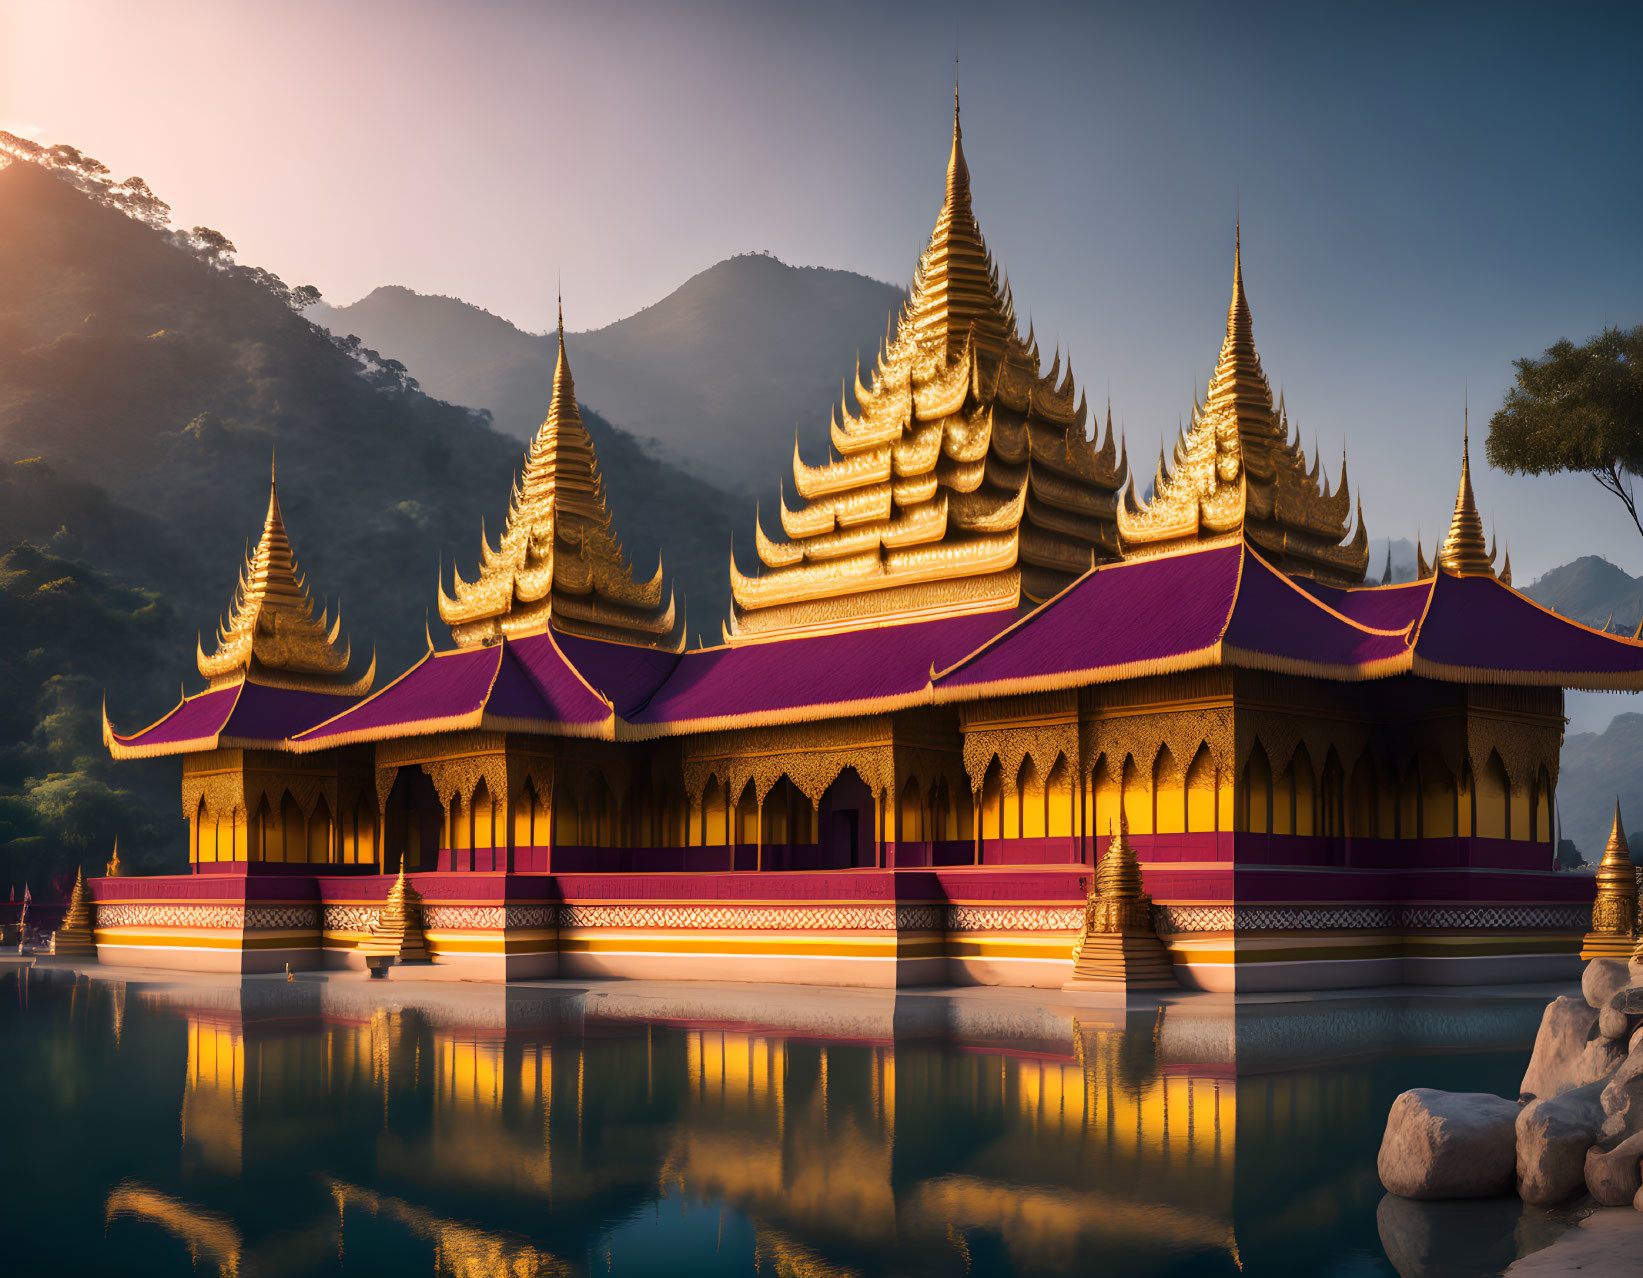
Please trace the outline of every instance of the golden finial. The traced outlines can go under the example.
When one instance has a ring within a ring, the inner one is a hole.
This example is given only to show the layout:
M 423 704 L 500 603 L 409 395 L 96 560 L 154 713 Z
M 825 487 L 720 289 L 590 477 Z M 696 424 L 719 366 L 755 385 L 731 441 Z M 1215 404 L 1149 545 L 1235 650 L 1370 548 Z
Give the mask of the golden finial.
M 249 552 L 241 569 L 229 620 L 219 625 L 214 652 L 208 656 L 197 639 L 197 669 L 216 688 L 247 677 L 273 685 L 360 694 L 368 690 L 374 677 L 374 662 L 362 677 L 349 683 L 345 678 L 352 650 L 341 634 L 341 615 L 324 608 L 318 617 L 287 533 L 278 495 L 274 461 L 271 455 L 270 494 L 263 529 L 255 550 Z
M 107 865 L 104 877 L 120 877 L 123 873 L 123 866 L 119 855 L 118 838 L 115 837 L 112 856 Z
M 1630 937 L 1636 933 L 1638 889 L 1629 847 L 1622 823 L 1620 806 L 1617 798 L 1612 829 L 1596 874 L 1597 890 L 1592 913 L 1592 932 L 1600 935 Z
M 1391 540 L 1389 537 L 1384 570 L 1381 582 L 1382 585 L 1388 585 L 1392 584 L 1392 549 Z
M 1512 586 L 1512 573 L 1509 548 L 1509 543 L 1502 542 L 1504 555 L 1502 567 L 1498 575 L 1499 581 L 1508 586 Z
M 1461 474 L 1454 511 L 1448 533 L 1437 552 L 1437 567 L 1454 575 L 1492 575 L 1493 568 L 1485 541 L 1482 522 L 1476 506 L 1469 468 L 1469 406 L 1463 418 L 1463 448 Z

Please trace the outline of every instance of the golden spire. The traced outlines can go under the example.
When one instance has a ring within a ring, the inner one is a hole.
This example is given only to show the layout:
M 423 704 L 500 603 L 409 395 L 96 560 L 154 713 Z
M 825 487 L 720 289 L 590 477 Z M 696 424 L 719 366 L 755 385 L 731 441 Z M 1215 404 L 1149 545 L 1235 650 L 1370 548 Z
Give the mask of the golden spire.
M 1460 480 L 1453 514 L 1448 532 L 1437 553 L 1437 567 L 1454 575 L 1493 575 L 1493 557 L 1486 545 L 1482 522 L 1475 502 L 1469 467 L 1469 412 L 1463 430 L 1463 450 Z
M 1151 500 L 1141 509 L 1120 508 L 1116 514 L 1120 539 L 1125 556 L 1159 553 L 1187 544 L 1247 539 L 1286 571 L 1344 585 L 1361 585 L 1368 565 L 1368 538 L 1360 513 L 1355 534 L 1346 542 L 1354 512 L 1344 456 L 1339 483 L 1333 491 L 1316 458 L 1309 466 L 1298 436 L 1293 440 L 1282 399 L 1276 406 L 1256 348 L 1241 262 L 1241 226 L 1235 226 L 1234 278 L 1221 351 L 1202 406 L 1195 401 L 1190 426 L 1176 447 L 1174 473 L 1161 469 Z
M 941 210 L 916 270 L 913 287 L 887 335 L 868 383 L 848 378 L 830 428 L 831 453 L 823 463 L 807 463 L 795 447 L 793 472 L 798 508 L 782 497 L 779 541 L 756 522 L 754 541 L 762 571 L 745 576 L 731 557 L 732 636 L 847 625 L 866 617 L 897 618 L 1010 608 L 1047 598 L 1118 549 L 1112 516 L 1129 471 L 1110 426 L 1104 443 L 1084 436 L 1087 409 L 1059 352 L 1045 374 L 1032 336 L 1020 337 L 1007 285 L 1001 282 L 975 219 L 955 87 L 953 132 Z
M 525 469 L 512 494 L 505 529 L 496 548 L 483 534 L 479 577 L 470 583 L 454 572 L 453 595 L 439 589 L 439 611 L 459 647 L 497 642 L 502 636 L 518 637 L 545 632 L 550 625 L 584 636 L 676 650 L 683 646 L 684 634 L 676 634 L 674 597 L 664 597 L 661 561 L 649 582 L 636 582 L 613 529 L 593 442 L 581 418 L 565 347 L 561 302 L 558 324 L 558 350 L 548 413 L 527 451 Z
M 116 836 L 114 843 L 112 856 L 106 867 L 105 877 L 121 877 L 125 871 L 119 855 L 118 840 Z
M 358 943 L 357 949 L 368 957 L 391 958 L 400 962 L 429 962 L 422 922 L 422 895 L 407 881 L 403 864 L 370 933 Z
M 1630 937 L 1636 932 L 1638 897 L 1638 889 L 1629 847 L 1622 823 L 1619 803 L 1617 799 L 1612 830 L 1596 874 L 1597 888 L 1592 917 L 1592 931 L 1597 934 Z
M 54 954 L 58 957 L 96 957 L 94 934 L 94 918 L 87 894 L 83 869 L 77 869 L 77 875 L 67 910 L 55 934 Z
M 326 608 L 316 619 L 304 576 L 300 573 L 283 520 L 271 461 L 270 496 L 262 534 L 242 568 L 229 619 L 219 625 L 214 653 L 207 655 L 197 643 L 197 669 L 214 687 L 227 686 L 245 677 L 266 685 L 359 694 L 367 692 L 374 677 L 375 659 L 362 677 L 349 683 L 345 678 L 351 655 L 350 645 L 342 636 L 340 610 L 333 620 Z

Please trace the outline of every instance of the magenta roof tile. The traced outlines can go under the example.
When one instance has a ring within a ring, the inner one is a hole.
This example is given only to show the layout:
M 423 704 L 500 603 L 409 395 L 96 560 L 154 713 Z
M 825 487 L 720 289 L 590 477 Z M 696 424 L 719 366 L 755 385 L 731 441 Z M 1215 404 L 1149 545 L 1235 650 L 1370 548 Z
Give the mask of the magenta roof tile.
M 1377 630 L 1406 630 L 1419 620 L 1430 596 L 1433 578 L 1394 585 L 1344 589 L 1301 578 L 1296 582 L 1326 605 L 1357 623 Z
M 503 648 L 498 646 L 428 654 L 405 674 L 345 712 L 295 738 L 301 747 L 316 748 L 352 741 L 379 739 L 412 731 L 436 731 L 476 725 L 499 669 Z
M 1414 647 L 1416 673 L 1443 679 L 1623 690 L 1643 686 L 1643 643 L 1598 631 L 1554 613 L 1490 577 L 1456 577 L 1440 572 L 1435 580 L 1431 602 L 1417 632 Z
M 627 717 L 637 712 L 674 670 L 680 661 L 680 653 L 574 636 L 555 630 L 552 636 L 563 654 L 590 685 L 613 703 L 618 714 Z
M 1014 613 L 992 612 L 848 631 L 739 643 L 684 653 L 666 681 L 631 720 L 636 727 L 729 726 L 739 722 L 793 722 L 824 711 L 836 714 L 881 710 L 925 699 L 931 668 L 942 668 L 1002 630 Z

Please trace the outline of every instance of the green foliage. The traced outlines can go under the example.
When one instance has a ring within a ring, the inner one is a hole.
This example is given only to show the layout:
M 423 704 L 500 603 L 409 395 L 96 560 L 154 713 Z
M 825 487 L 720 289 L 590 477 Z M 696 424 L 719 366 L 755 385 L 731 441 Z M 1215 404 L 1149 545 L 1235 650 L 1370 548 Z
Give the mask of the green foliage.
M 1630 329 L 1609 328 L 1578 347 L 1566 339 L 1552 345 L 1540 359 L 1516 359 L 1516 380 L 1490 424 L 1486 455 L 1493 465 L 1512 472 L 1534 474 L 1585 471 L 1622 502 L 1642 533 L 1643 529 L 1633 492 L 1632 479 L 1643 471 L 1643 325 Z

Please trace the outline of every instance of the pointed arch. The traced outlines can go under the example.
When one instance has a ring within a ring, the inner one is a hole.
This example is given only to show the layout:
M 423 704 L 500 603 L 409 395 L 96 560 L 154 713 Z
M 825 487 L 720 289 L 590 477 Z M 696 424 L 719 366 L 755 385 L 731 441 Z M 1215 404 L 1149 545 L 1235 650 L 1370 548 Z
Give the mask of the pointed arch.
M 1045 819 L 1045 788 L 1043 776 L 1030 754 L 1023 758 L 1016 779 L 1015 793 L 1017 809 L 1014 822 L 1007 834 L 1022 838 L 1043 837 L 1046 832 Z
M 701 804 L 702 820 L 702 846 L 723 846 L 727 843 L 728 829 L 726 788 L 715 773 L 710 775 L 704 787 Z
M 1371 753 L 1366 749 L 1359 757 L 1353 768 L 1349 784 L 1348 833 L 1355 838 L 1379 838 L 1380 799 L 1375 767 Z
M 996 754 L 989 763 L 983 777 L 981 792 L 981 806 L 979 828 L 979 837 L 985 841 L 996 841 L 1004 838 L 1003 821 L 1004 812 L 1003 797 L 1003 772 L 1001 764 Z
M 1498 751 L 1492 749 L 1477 780 L 1476 802 L 1477 810 L 1477 836 L 1484 838 L 1506 839 L 1510 837 L 1510 783 L 1508 774 Z
M 1164 744 L 1159 748 L 1153 764 L 1154 819 L 1153 830 L 1160 834 L 1175 834 L 1186 830 L 1186 801 L 1184 768 L 1168 745 Z
M 471 817 L 471 848 L 476 862 L 474 868 L 489 868 L 489 860 L 496 843 L 494 805 L 491 793 L 484 779 L 480 779 L 475 787 L 470 801 Z
M 1553 842 L 1553 804 L 1549 769 L 1543 764 L 1538 771 L 1535 788 L 1533 819 L 1533 839 L 1537 842 L 1549 844 Z
M 1058 753 L 1045 781 L 1046 833 L 1050 837 L 1069 838 L 1074 834 L 1076 804 L 1073 769 L 1064 753 Z
M 306 826 L 301 809 L 290 791 L 285 790 L 280 801 L 279 819 L 281 855 L 279 861 L 300 862 L 306 858 Z
M 537 845 L 535 817 L 539 804 L 534 783 L 530 778 L 526 778 L 513 799 L 512 810 L 513 840 L 516 853 L 526 852 Z
M 923 795 L 917 776 L 909 776 L 903 786 L 899 797 L 897 814 L 898 824 L 896 835 L 898 842 L 917 843 L 925 840 Z
M 1098 849 L 1104 845 L 1102 841 L 1110 838 L 1111 833 L 1117 830 L 1121 814 L 1121 778 L 1109 764 L 1107 757 L 1104 753 L 1097 760 L 1092 772 L 1091 786 L 1093 815 L 1091 831 Z
M 1464 759 L 1457 784 L 1456 812 L 1457 816 L 1457 836 L 1462 837 L 1472 837 L 1476 831 L 1477 814 L 1476 803 L 1476 781 L 1470 758 Z
M 1131 834 L 1153 834 L 1153 811 L 1150 779 L 1138 766 L 1133 755 L 1126 755 L 1121 775 L 1121 807 L 1124 822 L 1128 825 Z
M 1400 839 L 1417 839 L 1422 837 L 1422 808 L 1421 799 L 1423 780 L 1418 758 L 1411 758 L 1406 763 L 1398 784 L 1397 835 Z
M 1318 808 L 1316 820 L 1316 833 L 1331 838 L 1341 838 L 1345 833 L 1345 783 L 1344 770 L 1337 751 L 1332 744 L 1327 751 L 1323 769 L 1318 782 Z
M 203 794 L 197 803 L 193 818 L 193 835 L 192 860 L 196 863 L 208 863 L 216 861 L 216 822 L 209 814 Z
M 1216 797 L 1216 766 L 1207 744 L 1201 743 L 1191 760 L 1186 772 L 1186 800 L 1185 829 L 1191 833 L 1214 832 L 1217 828 Z
M 1251 750 L 1244 769 L 1243 797 L 1242 812 L 1244 829 L 1252 833 L 1272 833 L 1273 793 L 1273 779 L 1268 754 L 1258 737 Z
M 1426 839 L 1455 837 L 1457 828 L 1458 782 L 1446 765 L 1435 759 L 1424 763 L 1421 770 L 1421 838 Z
M 758 795 L 754 782 L 750 778 L 743 787 L 735 805 L 735 842 L 738 847 L 756 847 L 760 839 Z
M 333 861 L 333 821 L 329 806 L 323 794 L 317 798 L 312 814 L 308 817 L 306 833 L 306 860 L 312 864 L 325 864 Z

